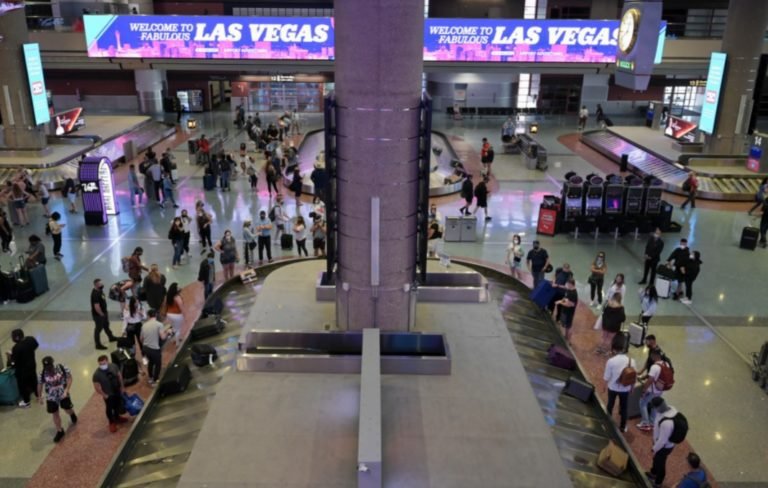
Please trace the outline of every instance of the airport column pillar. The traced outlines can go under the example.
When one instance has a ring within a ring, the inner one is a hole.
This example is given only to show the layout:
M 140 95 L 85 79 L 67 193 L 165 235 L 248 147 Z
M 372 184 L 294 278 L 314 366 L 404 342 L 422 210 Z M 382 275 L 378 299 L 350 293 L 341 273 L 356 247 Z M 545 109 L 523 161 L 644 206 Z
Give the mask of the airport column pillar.
M 750 116 L 749 110 L 756 81 L 756 76 L 763 46 L 763 34 L 768 24 L 768 1 L 755 2 L 751 0 L 730 0 L 727 20 L 722 43 L 722 52 L 727 54 L 725 80 L 718 107 L 714 134 L 708 140 L 708 152 L 715 154 L 726 154 L 743 153 L 746 148 L 745 130 Z
M 383 329 L 407 330 L 410 313 L 410 286 L 414 278 L 416 256 L 418 127 L 423 61 L 423 2 L 419 0 L 338 0 L 334 3 L 335 19 L 335 80 L 337 111 L 338 264 L 336 277 L 337 315 L 340 327 L 352 330 L 375 327 Z
M 135 72 L 135 80 L 140 112 L 146 114 L 154 114 L 163 112 L 163 94 L 166 83 L 166 72 L 163 70 L 136 69 Z
M 25 9 L 20 9 L 9 11 L 0 16 L 0 32 L 2 36 L 0 43 L 0 98 L 0 112 L 3 121 L 5 146 L 9 149 L 28 150 L 39 150 L 46 147 L 45 125 L 36 126 L 23 54 L 23 44 L 29 43 L 25 13 Z

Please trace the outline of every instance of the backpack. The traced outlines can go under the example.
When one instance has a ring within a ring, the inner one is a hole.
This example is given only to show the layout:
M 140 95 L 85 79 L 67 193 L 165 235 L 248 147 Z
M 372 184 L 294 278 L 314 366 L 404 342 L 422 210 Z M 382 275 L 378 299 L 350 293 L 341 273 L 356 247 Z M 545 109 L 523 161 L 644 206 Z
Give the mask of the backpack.
M 130 256 L 126 256 L 121 258 L 121 265 L 123 272 L 128 273 L 130 269 Z
M 669 437 L 669 441 L 675 444 L 679 444 L 685 440 L 688 430 L 688 424 L 687 419 L 682 413 L 678 412 L 675 416 L 671 417 L 666 417 L 661 420 L 659 424 L 660 426 L 663 421 L 672 420 L 674 424 L 672 432 Z
M 628 358 L 628 363 L 627 367 L 623 368 L 619 377 L 617 381 L 620 385 L 625 386 L 630 386 L 634 385 L 637 379 L 637 371 L 631 365 L 631 358 Z
M 682 190 L 686 192 L 689 192 L 691 189 L 691 182 L 689 177 L 688 179 L 686 179 L 682 186 Z
M 268 217 L 270 221 L 275 221 L 276 219 L 276 214 L 275 210 L 276 208 L 274 205 L 270 210 L 268 214 Z
M 666 391 L 670 390 L 673 386 L 675 381 L 674 378 L 674 371 L 672 367 L 667 363 L 663 361 L 656 363 L 659 364 L 661 369 L 659 376 L 654 385 L 657 389 L 662 391 Z

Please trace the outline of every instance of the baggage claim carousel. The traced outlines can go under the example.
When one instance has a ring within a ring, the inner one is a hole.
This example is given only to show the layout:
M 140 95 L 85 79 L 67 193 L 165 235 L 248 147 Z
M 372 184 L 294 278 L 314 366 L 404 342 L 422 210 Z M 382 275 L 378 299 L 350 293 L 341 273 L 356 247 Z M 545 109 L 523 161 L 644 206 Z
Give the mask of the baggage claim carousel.
M 761 180 L 765 175 L 732 171 L 729 175 L 728 165 L 736 166 L 739 162 L 742 169 L 747 157 L 712 157 L 702 154 L 683 154 L 675 160 L 629 139 L 614 131 L 609 129 L 582 132 L 581 142 L 620 165 L 622 154 L 628 154 L 628 169 L 641 177 L 652 176 L 661 180 L 666 191 L 685 196 L 682 186 L 691 170 L 696 170 L 699 183 L 698 198 L 729 201 L 753 201 Z M 693 161 L 702 164 L 702 168 L 692 165 L 683 165 Z
M 578 488 L 612 487 L 624 488 L 649 486 L 641 467 L 631 455 L 628 469 L 617 479 L 595 466 L 599 452 L 611 439 L 627 448 L 617 428 L 594 395 L 588 404 L 560 393 L 568 376 L 584 377 L 581 370 L 571 372 L 553 367 L 546 362 L 547 349 L 552 343 L 565 345 L 552 319 L 528 299 L 529 289 L 507 275 L 487 266 L 453 260 L 482 274 L 489 282 L 492 299 L 497 303 L 554 440 L 573 485 Z M 140 486 L 151 487 L 174 487 L 179 482 L 223 376 L 235 369 L 242 326 L 261 287 L 243 284 L 236 277 L 218 289 L 211 298 L 221 297 L 225 305 L 223 316 L 228 325 L 220 335 L 204 340 L 217 348 L 220 360 L 213 365 L 200 368 L 191 365 L 189 339 L 184 343 L 178 355 L 170 364 L 188 364 L 192 370 L 192 380 L 186 392 L 162 398 L 155 393 L 149 398 L 99 486 L 124 488 Z M 279 268 L 299 261 L 287 260 L 256 268 L 260 281 Z

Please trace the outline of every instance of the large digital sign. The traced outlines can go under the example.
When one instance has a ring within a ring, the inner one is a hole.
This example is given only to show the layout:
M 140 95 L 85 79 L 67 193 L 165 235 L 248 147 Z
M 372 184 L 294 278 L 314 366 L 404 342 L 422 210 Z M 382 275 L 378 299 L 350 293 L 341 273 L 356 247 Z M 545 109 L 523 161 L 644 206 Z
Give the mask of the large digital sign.
M 85 15 L 84 23 L 88 57 L 146 58 L 261 59 L 334 59 L 333 19 L 320 17 L 286 17 L 162 16 L 149 16 Z
M 85 15 L 84 22 L 88 57 L 133 58 L 168 58 L 334 60 L 334 18 L 310 17 L 141 16 Z M 615 63 L 619 20 L 589 20 L 449 19 L 429 18 L 424 20 L 424 61 L 562 63 Z
M 39 46 L 37 43 L 23 44 L 23 51 L 34 116 L 36 126 L 50 121 L 50 117 L 47 94 L 45 86 L 42 63 Z
M 714 131 L 720 95 L 725 72 L 726 58 L 726 53 L 712 52 L 711 58 L 708 72 L 704 98 L 699 125 L 701 130 L 706 133 L 711 135 Z

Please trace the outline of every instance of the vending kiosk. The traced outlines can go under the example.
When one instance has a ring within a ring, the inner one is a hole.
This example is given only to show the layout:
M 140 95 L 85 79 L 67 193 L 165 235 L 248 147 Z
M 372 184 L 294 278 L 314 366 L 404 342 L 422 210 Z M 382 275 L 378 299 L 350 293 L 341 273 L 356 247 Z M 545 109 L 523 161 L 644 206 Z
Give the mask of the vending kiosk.
M 642 215 L 643 211 L 643 198 L 645 191 L 642 180 L 634 176 L 629 176 L 626 180 L 625 209 L 626 216 L 635 216 Z
M 593 218 L 599 217 L 602 214 L 604 182 L 602 178 L 596 175 L 588 175 L 584 184 L 585 192 L 585 216 Z
M 616 175 L 607 175 L 604 187 L 604 201 L 603 211 L 605 215 L 611 216 L 622 215 L 624 208 L 624 186 L 622 178 Z
M 648 216 L 656 216 L 661 213 L 663 192 L 662 187 L 662 181 L 656 178 L 648 177 L 645 181 L 645 194 L 643 206 L 643 213 Z
M 85 221 L 86 225 L 106 225 L 108 216 L 119 214 L 118 202 L 116 198 L 112 164 L 108 158 L 102 157 L 85 157 L 80 162 L 78 174 L 81 187 Z
M 580 176 L 573 174 L 569 175 L 566 175 L 567 179 L 563 188 L 564 212 L 564 219 L 567 221 L 573 221 L 582 216 L 583 214 L 583 180 Z

